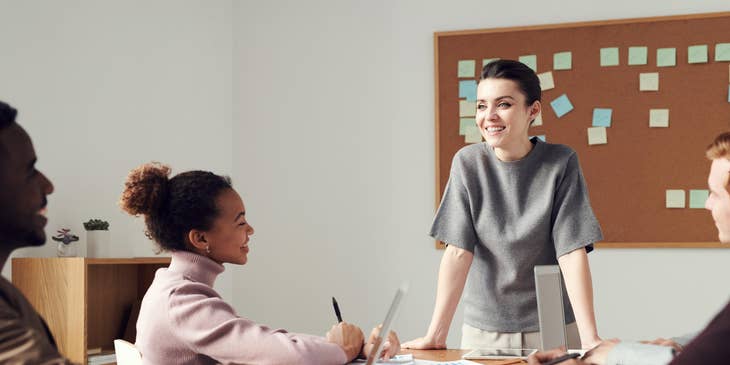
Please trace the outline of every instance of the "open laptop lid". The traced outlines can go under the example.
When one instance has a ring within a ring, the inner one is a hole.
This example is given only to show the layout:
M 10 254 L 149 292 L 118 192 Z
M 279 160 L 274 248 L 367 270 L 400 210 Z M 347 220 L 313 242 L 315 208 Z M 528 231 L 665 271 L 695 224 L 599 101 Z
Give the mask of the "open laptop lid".
M 567 345 L 562 291 L 561 273 L 558 265 L 541 265 L 534 267 L 534 272 L 540 331 L 540 350 L 548 350 Z
M 382 350 L 393 323 L 401 306 L 402 301 L 407 291 L 407 285 L 403 284 L 397 291 L 384 320 L 379 335 L 375 340 L 376 344 L 368 355 L 366 365 L 370 365 L 375 364 Z

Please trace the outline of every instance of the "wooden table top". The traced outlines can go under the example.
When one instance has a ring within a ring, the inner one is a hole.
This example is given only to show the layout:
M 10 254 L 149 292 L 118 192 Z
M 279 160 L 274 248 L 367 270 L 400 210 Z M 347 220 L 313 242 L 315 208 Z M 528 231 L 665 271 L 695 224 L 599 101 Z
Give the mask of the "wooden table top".
M 406 349 L 408 350 L 403 350 L 399 353 L 411 353 L 417 359 L 436 361 L 453 361 L 460 360 L 462 355 L 470 351 L 471 350 L 446 349 L 448 350 L 416 350 Z M 478 363 L 491 365 L 526 364 L 526 361 L 512 360 L 470 360 Z

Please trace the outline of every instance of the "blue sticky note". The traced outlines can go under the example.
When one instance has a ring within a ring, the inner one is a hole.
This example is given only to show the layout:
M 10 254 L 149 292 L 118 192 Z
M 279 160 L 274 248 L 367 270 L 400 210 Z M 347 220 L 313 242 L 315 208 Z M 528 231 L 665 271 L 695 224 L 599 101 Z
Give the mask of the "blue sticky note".
M 459 98 L 466 98 L 467 101 L 476 101 L 476 96 L 477 84 L 475 80 L 463 80 L 459 82 Z
M 557 98 L 550 102 L 551 105 L 558 118 L 562 117 L 564 115 L 572 110 L 573 110 L 573 106 L 565 93 Z
M 611 123 L 612 109 L 608 108 L 594 108 L 593 113 L 592 125 L 595 127 L 610 127 Z
M 701 209 L 705 207 L 705 203 L 709 195 L 709 190 L 689 190 L 689 208 Z
M 530 136 L 527 138 L 532 139 L 534 137 L 536 137 L 542 141 L 542 142 L 546 142 L 546 135 L 536 135 L 534 136 Z

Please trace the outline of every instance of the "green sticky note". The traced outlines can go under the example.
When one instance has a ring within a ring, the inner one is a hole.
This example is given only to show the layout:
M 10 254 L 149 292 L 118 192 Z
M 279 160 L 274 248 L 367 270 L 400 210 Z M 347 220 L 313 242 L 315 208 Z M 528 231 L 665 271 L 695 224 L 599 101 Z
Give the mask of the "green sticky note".
M 688 63 L 692 64 L 697 63 L 708 63 L 708 45 L 694 45 L 688 47 Z
M 588 144 L 590 145 L 607 144 L 607 136 L 605 127 L 591 127 L 587 129 L 588 139 Z
M 553 70 L 570 70 L 572 67 L 572 52 L 564 52 L 554 53 L 553 58 Z
M 640 91 L 659 91 L 659 73 L 640 73 Z
M 459 133 L 460 135 L 464 135 L 464 136 L 469 133 L 478 133 L 479 131 L 478 127 L 476 126 L 475 119 L 473 118 L 460 118 Z
M 619 66 L 619 49 L 616 47 L 612 47 L 608 48 L 600 48 L 600 65 L 604 67 L 607 66 Z
M 730 43 L 719 43 L 715 45 L 715 61 L 730 61 Z
M 482 61 L 482 68 L 488 64 L 489 63 L 493 61 L 499 60 L 501 58 L 484 58 Z
M 679 189 L 675 190 L 669 188 L 666 192 L 666 208 L 685 208 L 685 195 L 684 190 Z
M 543 125 L 543 121 L 541 113 L 539 113 L 532 123 L 531 126 L 539 126 Z
M 474 117 L 476 114 L 476 101 L 459 100 L 459 116 L 462 117 Z
M 629 47 L 628 60 L 628 65 L 645 65 L 648 63 L 647 59 L 648 51 L 647 47 L 641 46 L 637 46 L 633 47 Z
M 459 60 L 458 63 L 458 78 L 473 78 L 475 74 L 475 60 Z
M 519 57 L 519 62 L 520 62 L 526 65 L 536 72 L 537 70 L 537 56 L 535 55 L 525 55 Z
M 689 208 L 697 209 L 701 209 L 705 207 L 705 203 L 709 196 L 709 190 L 689 190 Z
M 658 127 L 665 128 L 669 127 L 669 109 L 650 109 L 649 127 L 654 128 Z
M 474 124 L 474 129 L 469 129 L 466 131 L 465 138 L 465 143 L 478 143 L 482 141 L 482 136 L 478 128 Z
M 657 67 L 671 67 L 676 66 L 676 48 L 658 48 L 657 51 Z

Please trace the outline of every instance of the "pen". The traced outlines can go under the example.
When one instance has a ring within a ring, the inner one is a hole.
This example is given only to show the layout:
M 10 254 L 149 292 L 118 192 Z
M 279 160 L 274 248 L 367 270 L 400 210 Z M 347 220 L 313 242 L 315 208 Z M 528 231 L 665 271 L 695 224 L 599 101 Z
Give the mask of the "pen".
M 554 359 L 550 361 L 543 364 L 541 365 L 554 365 L 568 360 L 573 359 L 580 357 L 580 353 L 569 353 Z
M 333 306 L 338 322 L 342 323 L 341 322 L 343 321 L 342 318 L 340 310 L 337 302 L 335 298 L 333 296 L 332 298 L 332 302 Z

